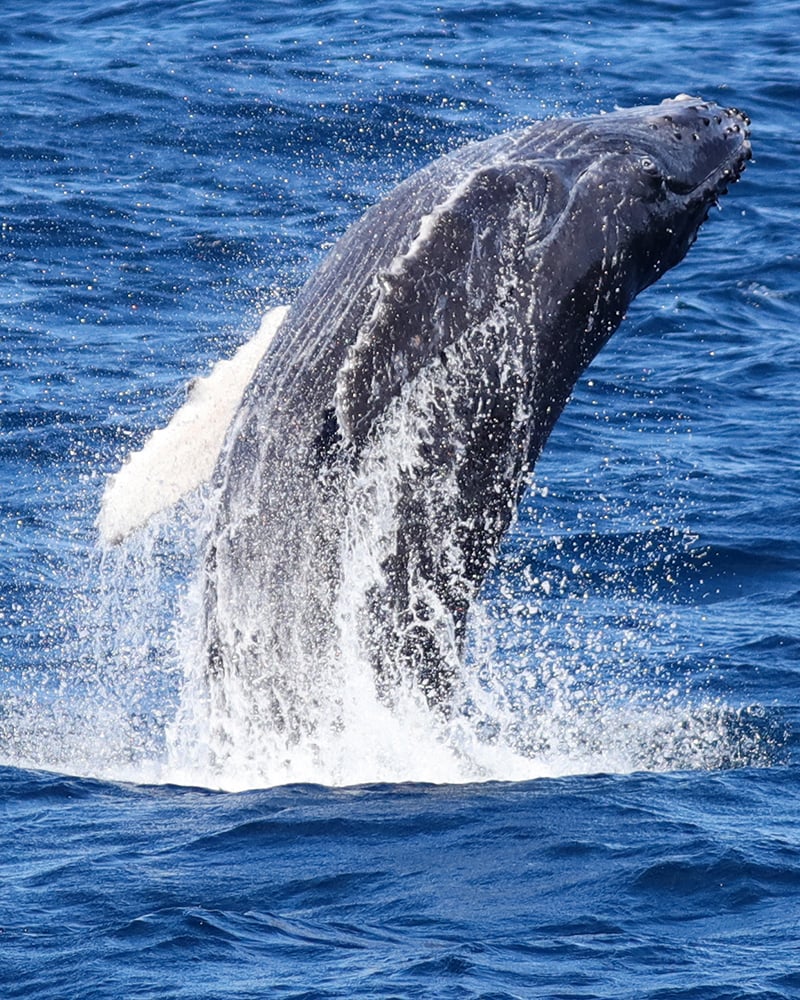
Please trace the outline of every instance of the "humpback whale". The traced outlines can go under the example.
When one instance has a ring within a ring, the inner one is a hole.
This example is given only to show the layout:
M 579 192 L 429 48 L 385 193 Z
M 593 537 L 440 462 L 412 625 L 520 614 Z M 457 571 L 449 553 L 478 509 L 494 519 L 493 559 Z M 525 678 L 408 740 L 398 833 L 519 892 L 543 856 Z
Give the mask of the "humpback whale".
M 351 226 L 303 287 L 253 373 L 230 424 L 213 476 L 217 513 L 206 557 L 203 644 L 210 680 L 226 678 L 251 695 L 270 724 L 289 735 L 304 723 L 293 715 L 293 689 L 329 672 L 346 647 L 370 663 L 380 698 L 390 703 L 397 686 L 410 685 L 439 712 L 450 712 L 461 668 L 467 615 L 527 484 L 530 472 L 579 376 L 621 322 L 632 299 L 684 257 L 708 213 L 750 159 L 749 120 L 742 112 L 683 94 L 658 104 L 580 118 L 546 120 L 457 149 L 413 174 Z

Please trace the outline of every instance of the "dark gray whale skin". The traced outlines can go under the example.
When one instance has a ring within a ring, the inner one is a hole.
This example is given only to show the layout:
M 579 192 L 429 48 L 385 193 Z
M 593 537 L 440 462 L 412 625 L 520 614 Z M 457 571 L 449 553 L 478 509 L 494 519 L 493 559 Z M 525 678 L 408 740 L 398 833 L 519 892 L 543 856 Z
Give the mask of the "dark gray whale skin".
M 411 176 L 351 227 L 304 286 L 245 392 L 214 476 L 220 507 L 207 558 L 205 647 L 211 678 L 229 674 L 254 690 L 276 725 L 291 728 L 293 673 L 312 679 L 352 641 L 372 663 L 380 693 L 388 700 L 396 684 L 416 683 L 430 703 L 448 710 L 459 669 L 467 610 L 493 561 L 535 461 L 582 371 L 618 326 L 635 295 L 684 258 L 708 212 L 750 158 L 748 119 L 741 113 L 683 95 L 660 104 L 578 119 L 547 120 L 458 149 Z M 354 541 L 361 528 L 378 540 L 362 602 L 348 618 L 337 611 Z M 391 482 L 388 495 L 380 497 L 382 474 Z

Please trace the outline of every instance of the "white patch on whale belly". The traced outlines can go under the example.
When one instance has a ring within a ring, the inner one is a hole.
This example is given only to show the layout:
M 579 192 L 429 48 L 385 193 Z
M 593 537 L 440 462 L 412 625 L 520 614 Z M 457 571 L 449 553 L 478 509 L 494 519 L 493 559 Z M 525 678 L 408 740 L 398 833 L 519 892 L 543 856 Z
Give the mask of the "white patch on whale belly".
M 140 450 L 131 454 L 119 471 L 107 480 L 97 523 L 102 541 L 106 544 L 115 544 L 144 524 L 155 514 L 172 506 L 211 477 L 228 429 L 250 379 L 288 311 L 288 307 L 277 307 L 265 315 L 255 336 L 240 347 L 232 358 L 218 361 L 208 376 L 196 379 L 190 390 L 186 403 L 175 413 L 168 425 L 153 432 Z

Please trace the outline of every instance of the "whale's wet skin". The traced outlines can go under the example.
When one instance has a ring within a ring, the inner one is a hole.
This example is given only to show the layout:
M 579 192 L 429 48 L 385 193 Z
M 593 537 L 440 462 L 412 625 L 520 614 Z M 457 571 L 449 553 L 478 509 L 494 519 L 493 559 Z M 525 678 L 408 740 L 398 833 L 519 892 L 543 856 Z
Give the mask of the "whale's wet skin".
M 634 296 L 682 259 L 714 204 L 750 158 L 747 117 L 684 95 L 657 105 L 586 118 L 545 121 L 459 149 L 410 177 L 347 231 L 287 311 L 268 318 L 258 338 L 193 390 L 185 409 L 109 485 L 99 525 L 107 538 L 118 539 L 160 505 L 142 470 L 160 454 L 159 488 L 168 503 L 211 471 L 190 456 L 198 412 L 215 411 L 203 451 L 220 449 L 209 492 L 212 512 L 203 569 L 195 591 L 199 612 L 185 616 L 192 640 L 189 711 L 194 726 L 202 702 L 201 738 L 218 768 L 242 753 L 276 760 L 308 754 L 310 776 L 332 733 L 361 750 L 360 726 L 367 717 L 387 746 L 421 720 L 417 751 L 424 758 L 427 741 L 447 741 L 457 758 L 473 757 L 482 694 L 464 660 L 469 612 L 528 483 L 529 473 L 582 371 L 618 326 Z M 173 483 L 163 483 L 164 456 L 174 456 Z M 119 510 L 125 498 L 138 511 L 128 525 Z M 497 731 L 496 704 L 485 732 Z M 174 730 L 185 735 L 187 720 L 180 717 Z
M 340 730 L 363 697 L 388 711 L 405 698 L 452 722 L 469 703 L 463 665 L 466 617 L 523 493 L 529 473 L 578 377 L 621 321 L 633 297 L 683 258 L 710 209 L 750 158 L 747 117 L 684 95 L 661 104 L 576 120 L 546 121 L 457 150 L 409 178 L 349 230 L 301 291 L 256 369 L 230 425 L 212 480 L 217 510 L 202 581 L 203 632 L 198 649 L 218 754 L 233 731 L 294 746 L 321 729 Z M 339 677 L 343 662 L 360 664 L 357 676 Z

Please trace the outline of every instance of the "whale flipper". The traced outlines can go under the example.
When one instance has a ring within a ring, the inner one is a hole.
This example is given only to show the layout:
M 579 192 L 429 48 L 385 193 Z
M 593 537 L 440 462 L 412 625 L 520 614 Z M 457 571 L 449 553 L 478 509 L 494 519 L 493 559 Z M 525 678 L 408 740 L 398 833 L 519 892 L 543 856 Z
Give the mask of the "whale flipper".
M 186 401 L 166 426 L 153 432 L 139 451 L 130 454 L 121 469 L 107 480 L 97 521 L 101 539 L 106 544 L 117 544 L 157 514 L 171 507 L 210 478 L 218 461 L 226 433 L 254 371 L 288 311 L 285 306 L 270 311 L 263 319 L 256 335 L 240 347 L 232 358 L 219 361 L 208 376 L 196 379 L 190 384 Z

